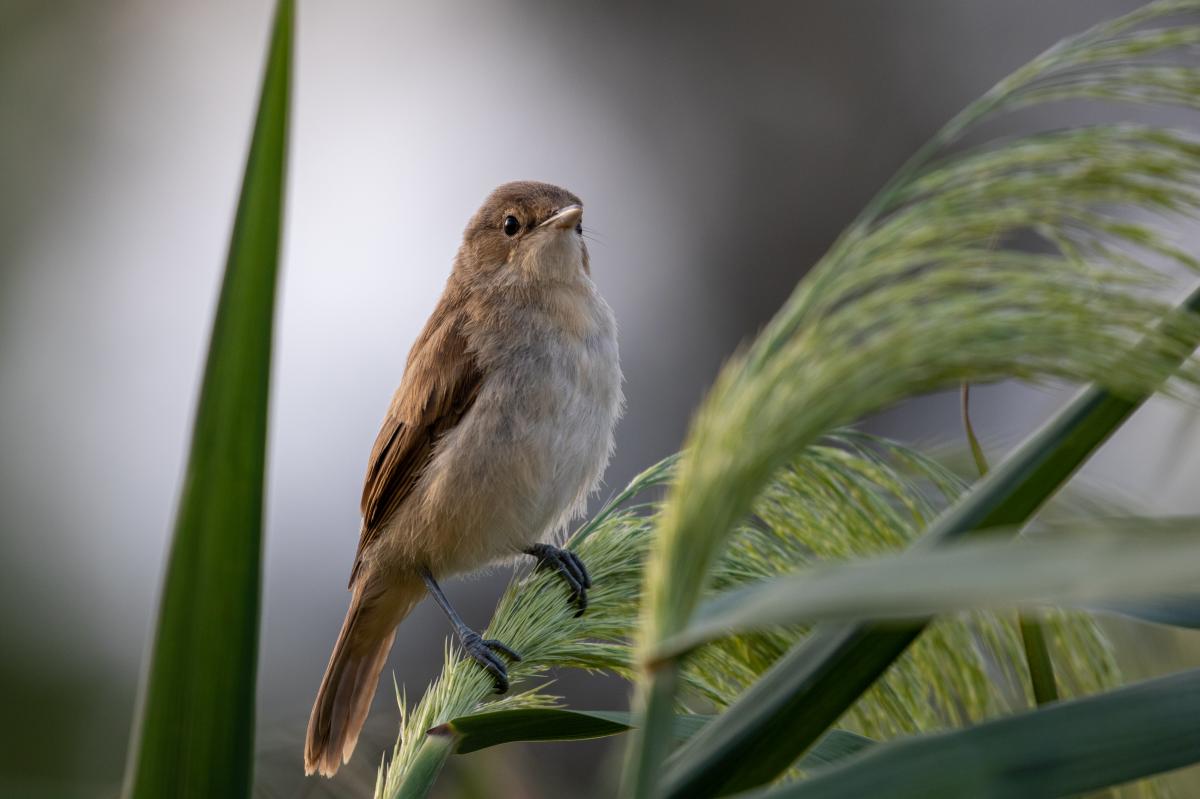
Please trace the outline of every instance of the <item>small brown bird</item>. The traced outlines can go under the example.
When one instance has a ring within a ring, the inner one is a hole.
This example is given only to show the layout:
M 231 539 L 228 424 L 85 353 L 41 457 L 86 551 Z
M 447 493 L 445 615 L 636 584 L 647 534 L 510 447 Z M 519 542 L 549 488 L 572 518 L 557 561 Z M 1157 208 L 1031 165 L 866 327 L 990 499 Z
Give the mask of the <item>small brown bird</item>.
M 623 401 L 614 316 L 590 278 L 589 256 L 582 235 L 582 203 L 569 191 L 540 182 L 513 182 L 497 188 L 469 222 L 442 297 L 409 354 L 406 368 L 370 455 L 361 504 L 361 536 L 350 579 L 351 602 L 312 709 L 305 747 L 305 771 L 331 777 L 353 752 L 398 625 L 428 591 L 447 615 L 465 652 L 493 675 L 498 693 L 508 689 L 506 658 L 520 657 L 502 642 L 483 639 L 459 618 L 436 581 L 523 553 L 558 571 L 569 586 L 580 615 L 586 608 L 590 577 L 577 555 L 546 542 L 581 512 L 609 459 Z

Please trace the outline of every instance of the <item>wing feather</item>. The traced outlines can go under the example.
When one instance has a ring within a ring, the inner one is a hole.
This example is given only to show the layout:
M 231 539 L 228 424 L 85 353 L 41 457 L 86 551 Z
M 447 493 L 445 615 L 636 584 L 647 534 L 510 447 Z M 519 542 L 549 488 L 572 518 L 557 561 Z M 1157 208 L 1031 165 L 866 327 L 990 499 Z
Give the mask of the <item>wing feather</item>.
M 413 347 L 401 384 L 394 396 L 372 449 L 361 499 L 362 531 L 350 582 L 352 586 L 359 573 L 365 551 L 379 536 L 385 524 L 410 494 L 434 454 L 439 439 L 458 424 L 471 408 L 477 396 L 483 375 L 459 327 L 460 314 L 450 301 L 444 299 Z

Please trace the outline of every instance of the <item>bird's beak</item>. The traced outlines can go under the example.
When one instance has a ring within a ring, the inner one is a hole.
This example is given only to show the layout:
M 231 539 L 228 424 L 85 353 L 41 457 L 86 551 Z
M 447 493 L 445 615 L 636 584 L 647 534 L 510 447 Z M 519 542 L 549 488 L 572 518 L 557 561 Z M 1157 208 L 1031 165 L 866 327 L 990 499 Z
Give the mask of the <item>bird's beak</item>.
M 573 204 L 560 209 L 537 227 L 542 228 L 573 229 L 579 222 L 583 213 L 583 209 L 581 205 L 577 204 Z

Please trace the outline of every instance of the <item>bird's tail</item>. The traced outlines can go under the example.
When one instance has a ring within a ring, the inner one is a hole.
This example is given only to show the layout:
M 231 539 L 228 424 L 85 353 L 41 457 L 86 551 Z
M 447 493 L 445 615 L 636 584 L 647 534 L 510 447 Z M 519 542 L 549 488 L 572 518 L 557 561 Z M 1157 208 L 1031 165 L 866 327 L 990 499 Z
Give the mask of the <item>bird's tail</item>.
M 368 713 L 382 669 L 395 637 L 395 628 L 424 595 L 424 587 L 420 580 L 391 585 L 383 592 L 372 592 L 364 580 L 359 580 L 354 588 L 350 606 L 330 658 L 310 716 L 304 754 L 306 775 L 316 772 L 331 778 L 341 765 L 349 761 Z

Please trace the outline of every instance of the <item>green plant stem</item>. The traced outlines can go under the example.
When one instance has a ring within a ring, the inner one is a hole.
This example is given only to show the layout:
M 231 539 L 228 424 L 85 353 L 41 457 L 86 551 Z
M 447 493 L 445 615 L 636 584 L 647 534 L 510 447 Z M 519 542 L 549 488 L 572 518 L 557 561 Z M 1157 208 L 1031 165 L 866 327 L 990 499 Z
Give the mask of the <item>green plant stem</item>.
M 1023 613 L 1018 613 L 1018 624 L 1036 705 L 1042 705 L 1059 699 L 1054 671 L 1043 629 L 1038 622 Z M 989 472 L 989 465 L 981 444 L 974 430 L 970 414 L 970 384 L 963 383 L 961 389 L 961 415 L 965 433 L 974 462 L 981 478 Z
M 965 433 L 971 454 L 980 477 L 985 477 L 990 468 L 981 444 L 978 439 L 974 430 L 970 415 L 969 401 L 970 393 L 970 384 L 964 382 L 961 387 L 961 415 Z
M 627 750 L 627 758 L 622 775 L 622 796 L 651 796 L 661 777 L 658 768 L 670 755 L 669 739 L 661 735 L 646 735 L 644 730 L 635 728 L 631 736 L 634 741 Z M 673 710 L 673 701 L 681 681 L 678 662 L 672 661 L 662 664 L 656 671 L 638 719 L 647 726 L 665 730 Z
M 1035 703 L 1040 706 L 1059 700 L 1054 671 L 1043 629 L 1040 623 L 1025 614 L 1018 614 L 1018 621 L 1022 642 L 1029 671 Z
M 754 787 L 777 777 L 852 705 L 919 636 L 925 625 L 879 627 L 871 624 L 821 626 L 778 662 L 713 724 L 709 725 L 674 754 L 658 781 L 661 796 L 680 798 L 721 795 Z M 936 521 L 917 546 L 935 546 L 988 528 L 1023 525 L 1130 416 L 1152 393 L 1123 398 L 1093 385 L 1078 396 Z M 1200 292 L 1198 288 L 1176 309 L 1181 315 L 1200 311 Z M 1130 357 L 1139 358 L 1143 347 L 1137 347 Z M 1180 363 L 1188 353 L 1179 353 Z M 678 669 L 668 665 L 659 670 Z
M 446 761 L 453 752 L 458 738 L 452 734 L 427 734 L 425 739 L 402 784 L 395 795 L 395 799 L 422 799 L 429 795 Z

